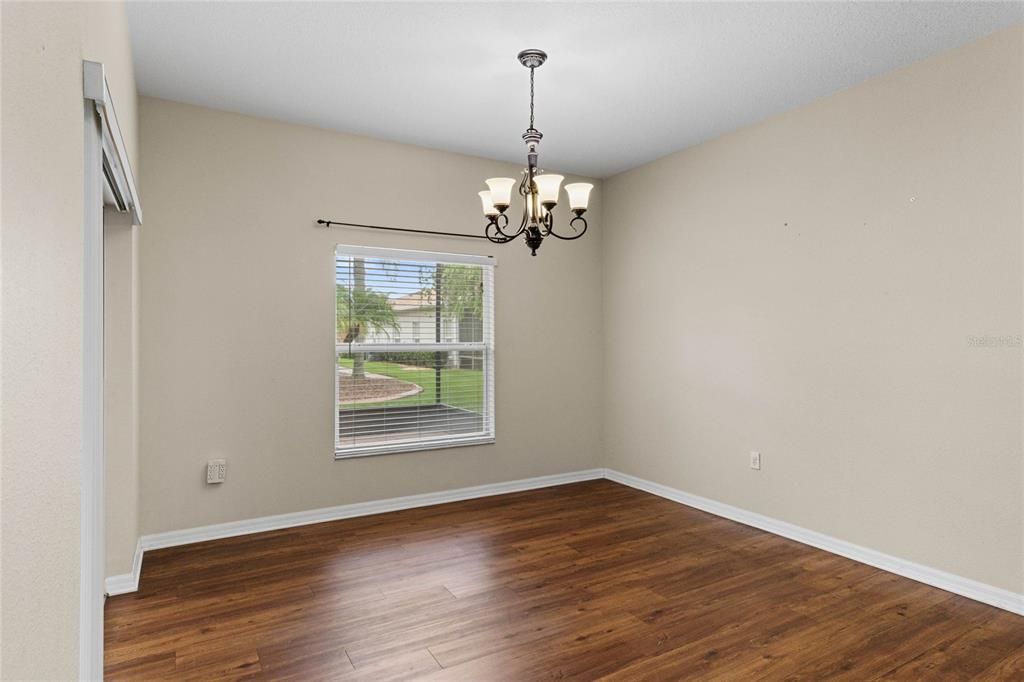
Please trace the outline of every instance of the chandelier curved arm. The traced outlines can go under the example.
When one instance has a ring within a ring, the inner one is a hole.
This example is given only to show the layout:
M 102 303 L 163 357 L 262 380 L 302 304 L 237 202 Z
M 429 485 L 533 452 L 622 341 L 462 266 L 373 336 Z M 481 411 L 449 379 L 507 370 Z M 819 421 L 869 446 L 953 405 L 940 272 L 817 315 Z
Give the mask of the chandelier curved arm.
M 523 174 L 523 179 L 519 182 L 518 191 L 519 195 L 525 198 L 531 196 L 532 175 L 530 170 L 528 168 Z
M 522 229 L 513 234 L 508 234 L 504 232 L 502 228 L 508 226 L 508 216 L 503 213 L 489 219 L 485 229 L 485 235 L 488 240 L 494 243 L 504 244 L 509 242 L 516 238 L 522 231 Z
M 562 240 L 574 240 L 583 236 L 587 232 L 588 224 L 582 213 L 575 215 L 569 222 L 569 226 L 577 233 L 570 236 L 563 236 L 554 231 L 554 223 L 552 215 L 549 213 L 547 217 L 547 234 Z M 578 227 L 577 223 L 582 223 L 582 228 Z
M 504 216 L 505 220 L 503 224 L 496 224 L 496 228 L 502 237 L 510 240 L 522 235 L 526 228 L 528 223 L 527 217 L 524 213 L 520 226 L 513 232 L 506 232 L 505 229 L 509 222 L 507 215 Z

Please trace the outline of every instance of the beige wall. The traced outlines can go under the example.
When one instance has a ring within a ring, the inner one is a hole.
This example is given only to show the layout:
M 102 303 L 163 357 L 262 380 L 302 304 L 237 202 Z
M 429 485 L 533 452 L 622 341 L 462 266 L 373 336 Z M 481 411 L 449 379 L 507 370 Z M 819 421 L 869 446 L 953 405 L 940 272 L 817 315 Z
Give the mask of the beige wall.
M 82 391 L 81 348 L 82 325 L 83 111 L 81 59 L 104 61 L 130 149 L 135 147 L 134 93 L 123 5 L 115 4 L 1 3 L 2 15 L 2 233 L 0 239 L 0 341 L 3 351 L 0 385 L 0 439 L 2 446 L 0 501 L 0 591 L 4 609 L 0 625 L 1 679 L 70 679 L 78 676 L 79 598 L 79 509 Z
M 614 177 L 604 183 L 604 328 L 607 347 L 606 462 L 616 469 L 1009 590 L 1024 591 L 1022 560 L 1022 349 L 1016 340 L 1007 347 L 972 347 L 970 337 L 1022 335 L 1022 165 L 1024 102 L 1023 30 L 1019 27 L 844 91 L 789 113 Z M 762 451 L 763 471 L 748 469 L 750 450 Z
M 142 97 L 140 110 L 145 226 L 140 233 L 141 311 L 140 367 L 141 533 L 151 533 L 334 505 L 577 470 L 595 466 L 601 445 L 598 425 L 601 393 L 600 254 L 602 232 L 596 208 L 590 234 L 576 243 L 547 241 L 534 259 L 521 242 L 501 247 L 488 242 L 315 227 L 317 217 L 479 234 L 483 226 L 476 195 L 486 177 L 519 173 L 513 165 L 253 118 Z M 333 461 L 333 251 L 341 243 L 496 255 L 497 443 L 493 445 Z M 217 457 L 227 458 L 227 483 L 206 486 L 205 461 Z

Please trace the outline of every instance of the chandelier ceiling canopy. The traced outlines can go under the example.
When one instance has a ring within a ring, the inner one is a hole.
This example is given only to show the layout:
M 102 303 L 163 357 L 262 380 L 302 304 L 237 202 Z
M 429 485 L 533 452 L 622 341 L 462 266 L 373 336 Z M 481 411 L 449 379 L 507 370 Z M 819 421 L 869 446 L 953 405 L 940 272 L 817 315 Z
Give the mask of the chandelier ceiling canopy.
M 518 61 L 530 71 L 530 115 L 529 126 L 522 136 L 527 149 L 527 164 L 518 183 L 517 192 L 524 202 L 522 217 L 518 228 L 510 229 L 507 211 L 510 207 L 513 189 L 517 187 L 517 181 L 512 178 L 490 178 L 485 181 L 489 189 L 479 192 L 484 215 L 487 221 L 484 231 L 485 237 L 495 243 L 507 243 L 522 235 L 533 257 L 545 237 L 550 236 L 565 240 L 573 240 L 583 236 L 587 229 L 587 222 L 584 217 L 593 185 L 589 183 L 572 183 L 564 186 L 573 216 L 568 223 L 572 234 L 560 234 L 556 231 L 553 210 L 558 204 L 563 176 L 544 173 L 538 167 L 538 147 L 544 135 L 534 126 L 534 73 L 547 59 L 546 53 L 538 49 L 527 49 L 518 54 Z

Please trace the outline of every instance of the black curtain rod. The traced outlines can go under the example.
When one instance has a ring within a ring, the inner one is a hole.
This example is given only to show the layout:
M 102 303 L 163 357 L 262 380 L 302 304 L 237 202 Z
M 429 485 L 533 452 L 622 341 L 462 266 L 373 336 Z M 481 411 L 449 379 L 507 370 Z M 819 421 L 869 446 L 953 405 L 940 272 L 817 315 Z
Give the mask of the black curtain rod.
M 477 235 L 426 230 L 407 228 L 373 225 L 318 219 L 317 224 L 327 227 L 338 226 L 353 227 L 391 231 L 395 231 L 429 235 L 459 237 L 467 238 L 486 239 L 487 237 L 483 235 Z

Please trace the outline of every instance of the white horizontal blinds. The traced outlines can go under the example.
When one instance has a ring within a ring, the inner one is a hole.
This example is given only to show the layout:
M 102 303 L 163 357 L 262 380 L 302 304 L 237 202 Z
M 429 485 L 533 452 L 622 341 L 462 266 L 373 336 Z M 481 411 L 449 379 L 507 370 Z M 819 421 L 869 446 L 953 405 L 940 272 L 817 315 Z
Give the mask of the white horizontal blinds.
M 336 252 L 336 454 L 340 457 L 493 441 L 493 267 L 491 259 L 473 256 L 339 246 Z

